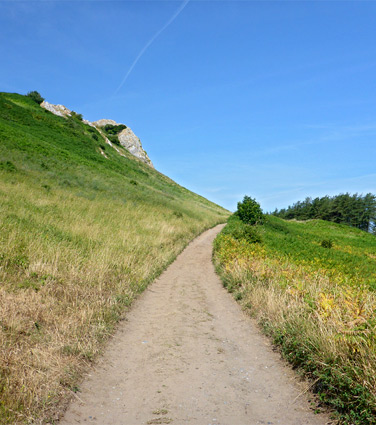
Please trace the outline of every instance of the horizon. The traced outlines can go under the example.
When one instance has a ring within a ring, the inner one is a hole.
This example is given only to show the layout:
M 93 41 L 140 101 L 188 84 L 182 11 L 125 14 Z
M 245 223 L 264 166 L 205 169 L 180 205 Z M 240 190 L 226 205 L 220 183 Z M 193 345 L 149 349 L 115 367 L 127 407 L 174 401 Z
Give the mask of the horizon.
M 342 193 L 375 193 L 376 175 L 374 164 L 376 125 L 375 113 L 376 93 L 375 74 L 376 4 L 365 2 L 196 1 L 32 1 L 4 1 L 0 1 L 1 46 L 3 62 L 0 72 L 0 91 L 25 94 L 36 89 L 49 103 L 62 104 L 91 121 L 107 118 L 129 126 L 139 138 L 157 170 L 189 189 L 232 211 L 245 195 L 255 198 L 267 212 L 286 207 L 307 197 L 333 196 Z

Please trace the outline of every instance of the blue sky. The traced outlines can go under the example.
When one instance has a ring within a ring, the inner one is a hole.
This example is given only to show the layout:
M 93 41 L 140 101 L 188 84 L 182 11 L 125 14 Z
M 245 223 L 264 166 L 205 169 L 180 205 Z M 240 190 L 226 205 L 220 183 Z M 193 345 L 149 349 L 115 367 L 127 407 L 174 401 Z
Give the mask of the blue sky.
M 139 137 L 157 169 L 184 186 L 233 211 L 245 194 L 256 198 L 265 211 L 284 207 L 307 196 L 335 195 L 341 192 L 376 193 L 376 2 L 366 1 L 157 1 L 73 1 L 0 1 L 0 91 L 23 93 L 37 89 L 50 103 L 60 103 L 82 114 L 87 119 L 111 118 L 130 126 Z

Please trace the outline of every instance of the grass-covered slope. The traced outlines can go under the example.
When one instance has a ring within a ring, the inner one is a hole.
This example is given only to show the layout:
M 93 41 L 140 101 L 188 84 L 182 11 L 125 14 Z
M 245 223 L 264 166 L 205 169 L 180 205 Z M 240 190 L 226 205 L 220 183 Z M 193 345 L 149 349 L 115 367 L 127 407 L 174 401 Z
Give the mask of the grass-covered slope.
M 52 421 L 66 396 L 77 391 L 80 373 L 99 351 L 103 342 L 136 295 L 166 267 L 193 237 L 205 229 L 225 220 L 228 214 L 224 209 L 191 192 L 134 158 L 124 150 L 122 156 L 106 143 L 97 131 L 76 118 L 67 119 L 53 115 L 25 96 L 0 93 L 0 424 Z
M 288 221 L 272 216 L 266 217 L 264 225 L 256 229 L 248 227 L 233 215 L 215 242 L 215 260 L 225 285 L 246 310 L 256 317 L 265 330 L 281 348 L 283 354 L 293 365 L 302 369 L 312 378 L 312 389 L 317 392 L 321 401 L 336 409 L 343 423 L 363 425 L 376 424 L 376 237 L 363 231 L 346 226 L 318 220 L 311 220 L 303 222 Z

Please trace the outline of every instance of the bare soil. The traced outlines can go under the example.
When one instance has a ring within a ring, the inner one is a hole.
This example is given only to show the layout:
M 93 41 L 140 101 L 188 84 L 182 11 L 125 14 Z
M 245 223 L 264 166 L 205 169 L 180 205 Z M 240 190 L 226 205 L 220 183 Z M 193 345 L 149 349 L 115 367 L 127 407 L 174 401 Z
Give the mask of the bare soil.
M 174 424 L 216 425 L 276 424 L 289 425 L 323 425 L 331 422 L 325 414 L 314 414 L 305 391 L 306 385 L 298 380 L 294 372 L 280 359 L 280 355 L 274 351 L 266 338 L 262 336 L 252 320 L 243 313 L 238 305 L 223 287 L 211 263 L 212 241 L 223 226 L 218 226 L 204 233 L 191 243 L 169 268 L 149 287 L 136 303 L 110 343 L 106 352 L 95 369 L 88 376 L 61 421 L 60 425 L 92 424 L 111 425 Z

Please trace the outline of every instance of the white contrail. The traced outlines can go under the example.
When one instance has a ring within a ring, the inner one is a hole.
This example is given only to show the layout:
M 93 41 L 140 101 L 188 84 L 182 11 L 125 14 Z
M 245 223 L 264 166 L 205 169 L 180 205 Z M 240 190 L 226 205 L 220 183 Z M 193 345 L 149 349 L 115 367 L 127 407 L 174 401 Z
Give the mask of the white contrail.
M 139 60 L 145 52 L 147 49 L 164 30 L 173 22 L 186 6 L 188 4 L 189 0 L 184 0 L 184 1 L 180 7 L 166 23 L 161 29 L 156 32 L 153 36 L 146 44 L 139 53 L 133 62 L 117 89 L 115 90 L 114 94 L 117 94 L 126 81 L 132 71 Z

